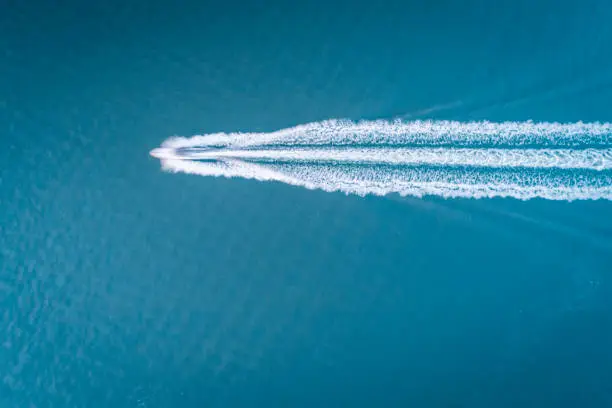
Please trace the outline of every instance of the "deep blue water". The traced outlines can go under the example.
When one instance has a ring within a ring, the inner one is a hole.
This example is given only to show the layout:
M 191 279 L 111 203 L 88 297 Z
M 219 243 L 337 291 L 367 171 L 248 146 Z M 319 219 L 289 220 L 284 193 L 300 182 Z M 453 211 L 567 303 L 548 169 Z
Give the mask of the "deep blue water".
M 0 6 L 0 407 L 193 407 L 212 406 L 611 407 L 612 395 L 612 202 L 603 201 L 566 202 L 345 196 L 284 185 L 163 173 L 147 152 L 169 136 L 222 131 L 266 131 L 324 119 L 430 118 L 463 120 L 612 121 L 612 5 L 607 1 L 584 1 L 346 2 L 167 2 L 24 2 L 3 0 Z

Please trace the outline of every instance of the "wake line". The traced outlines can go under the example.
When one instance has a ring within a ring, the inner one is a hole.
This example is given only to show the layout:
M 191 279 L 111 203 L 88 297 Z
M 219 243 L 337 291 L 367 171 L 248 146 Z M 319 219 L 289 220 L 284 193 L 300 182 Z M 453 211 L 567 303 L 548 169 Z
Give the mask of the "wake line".
M 402 122 L 355 122 L 334 120 L 304 125 L 269 133 L 219 133 L 187 138 L 170 138 L 150 154 L 161 159 L 163 170 L 218 177 L 237 177 L 267 181 L 276 181 L 309 188 L 363 195 L 396 193 L 415 196 L 436 195 L 447 197 L 512 197 L 521 199 L 540 198 L 560 200 L 589 199 L 612 199 L 612 123 L 575 123 L 571 124 L 518 122 L 505 123 L 432 121 Z

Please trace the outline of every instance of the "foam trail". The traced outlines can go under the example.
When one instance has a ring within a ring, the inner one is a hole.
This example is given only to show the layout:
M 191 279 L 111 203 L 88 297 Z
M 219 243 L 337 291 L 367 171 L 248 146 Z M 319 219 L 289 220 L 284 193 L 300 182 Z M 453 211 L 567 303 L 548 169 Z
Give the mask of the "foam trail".
M 302 125 L 269 133 L 218 133 L 188 138 L 180 137 L 171 138 L 163 143 L 162 147 L 177 148 L 212 145 L 224 145 L 228 147 L 262 146 L 280 144 L 287 146 L 296 145 L 325 145 L 386 144 L 444 146 L 461 146 L 465 145 L 478 146 L 530 145 L 563 147 L 596 146 L 612 146 L 612 123 L 584 123 L 580 122 L 567 124 L 555 123 L 509 122 L 496 123 L 490 122 L 424 121 L 403 122 L 373 121 L 353 122 L 346 120 L 329 120 L 321 122 Z
M 387 122 L 381 121 L 353 123 L 342 119 L 304 125 L 269 133 L 219 133 L 189 138 L 170 138 L 151 154 L 161 159 L 164 170 L 206 176 L 239 177 L 264 181 L 276 181 L 310 188 L 364 195 L 369 194 L 383 195 L 391 193 L 416 196 L 437 195 L 448 197 L 512 197 L 521 199 L 540 198 L 559 200 L 592 199 L 612 199 L 612 123 L 575 123 L 571 124 L 520 122 L 493 123 L 489 122 L 451 122 L 447 121 Z
M 287 149 L 257 150 L 193 151 L 187 151 L 182 154 L 183 159 L 193 160 L 220 159 L 251 160 L 265 162 L 324 162 L 374 164 L 470 166 L 495 167 L 564 168 L 589 169 L 600 170 L 612 168 L 612 149 L 586 149 L 582 150 L 560 149 L 505 149 L 407 148 L 388 148 L 338 149 L 334 148 L 318 149 L 291 148 Z

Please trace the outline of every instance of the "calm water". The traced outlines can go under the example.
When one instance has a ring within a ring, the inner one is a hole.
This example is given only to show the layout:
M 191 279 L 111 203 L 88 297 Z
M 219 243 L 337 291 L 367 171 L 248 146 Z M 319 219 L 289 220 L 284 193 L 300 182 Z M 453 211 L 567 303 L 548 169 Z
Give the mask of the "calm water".
M 163 173 L 147 152 L 169 136 L 222 131 L 266 131 L 324 119 L 428 118 L 466 120 L 612 121 L 612 7 L 608 1 L 555 2 L 511 1 L 428 2 L 427 6 L 403 2 L 205 3 L 119 2 L 0 2 L 0 406 L 5 407 L 194 407 L 211 406 L 612 407 L 612 203 L 604 201 L 568 202 L 354 197 L 283 185 Z

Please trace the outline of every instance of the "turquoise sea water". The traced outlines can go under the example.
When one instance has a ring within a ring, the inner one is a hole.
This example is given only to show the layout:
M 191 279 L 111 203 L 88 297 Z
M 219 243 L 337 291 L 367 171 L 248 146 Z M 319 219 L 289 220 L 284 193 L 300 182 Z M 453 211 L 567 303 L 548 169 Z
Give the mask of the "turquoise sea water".
M 267 131 L 330 118 L 369 119 L 389 118 L 511 121 L 612 122 L 612 8 L 607 1 L 558 2 L 534 1 L 400 2 L 228 2 L 220 3 L 106 2 L 99 5 L 68 1 L 57 3 L 4 1 L 0 10 L 0 407 L 133 407 L 218 406 L 607 407 L 612 406 L 612 202 L 604 201 L 486 200 L 348 196 L 279 184 L 164 173 L 148 153 L 169 136 L 224 131 Z

